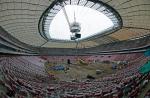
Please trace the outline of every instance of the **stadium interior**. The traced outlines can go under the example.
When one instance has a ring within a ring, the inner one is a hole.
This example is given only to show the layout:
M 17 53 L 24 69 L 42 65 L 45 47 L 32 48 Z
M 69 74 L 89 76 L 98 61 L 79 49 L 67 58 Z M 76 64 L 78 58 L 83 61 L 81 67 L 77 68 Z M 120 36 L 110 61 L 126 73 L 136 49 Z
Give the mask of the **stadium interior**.
M 150 98 L 150 0 L 0 0 L 0 98 Z

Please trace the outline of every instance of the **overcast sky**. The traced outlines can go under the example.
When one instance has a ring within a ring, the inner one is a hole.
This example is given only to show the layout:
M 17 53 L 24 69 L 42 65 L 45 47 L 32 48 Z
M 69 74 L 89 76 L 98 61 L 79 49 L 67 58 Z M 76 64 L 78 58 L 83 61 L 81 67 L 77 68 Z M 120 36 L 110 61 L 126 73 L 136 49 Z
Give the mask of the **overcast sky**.
M 85 38 L 95 34 L 100 33 L 106 29 L 111 27 L 113 26 L 113 22 L 106 16 L 102 13 L 90 8 L 81 6 L 73 5 L 69 5 L 65 6 L 66 11 L 69 18 L 70 23 L 72 23 L 74 20 L 74 13 L 75 11 L 76 21 L 81 24 L 81 29 L 80 34 L 81 32 L 81 38 Z M 50 26 L 50 30 L 49 31 L 50 35 L 53 39 L 70 40 L 70 37 L 71 33 L 69 29 L 69 26 L 64 15 L 63 10 L 60 10 L 54 18 Z

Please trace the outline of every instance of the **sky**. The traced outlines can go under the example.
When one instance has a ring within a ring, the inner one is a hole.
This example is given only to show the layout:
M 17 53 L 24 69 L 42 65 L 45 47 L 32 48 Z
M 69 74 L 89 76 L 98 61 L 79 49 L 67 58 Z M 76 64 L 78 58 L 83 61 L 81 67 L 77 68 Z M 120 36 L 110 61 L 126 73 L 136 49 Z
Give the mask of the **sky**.
M 81 35 L 81 39 L 83 39 L 89 37 L 93 35 L 102 33 L 102 32 L 111 27 L 113 27 L 113 23 L 107 16 L 100 12 L 96 10 L 90 8 L 77 5 L 66 5 L 65 8 L 70 23 L 74 22 L 74 14 L 75 12 L 76 21 L 81 24 L 81 29 L 80 33 Z M 69 26 L 66 19 L 62 9 L 56 14 L 56 15 L 53 19 L 50 25 L 49 33 L 52 39 L 69 40 L 70 40 L 71 32 L 70 33 Z

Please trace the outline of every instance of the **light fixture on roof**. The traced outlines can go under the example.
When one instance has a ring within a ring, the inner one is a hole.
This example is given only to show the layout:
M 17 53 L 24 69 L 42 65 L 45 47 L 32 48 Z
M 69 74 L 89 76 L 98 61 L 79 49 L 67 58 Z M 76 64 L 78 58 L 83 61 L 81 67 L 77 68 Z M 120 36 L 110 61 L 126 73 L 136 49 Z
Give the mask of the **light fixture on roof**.
M 79 24 L 76 20 L 75 13 L 74 11 L 74 21 L 70 26 L 70 32 L 72 33 L 71 38 L 71 40 L 75 40 L 81 38 L 81 34 L 80 33 L 81 29 L 80 22 Z

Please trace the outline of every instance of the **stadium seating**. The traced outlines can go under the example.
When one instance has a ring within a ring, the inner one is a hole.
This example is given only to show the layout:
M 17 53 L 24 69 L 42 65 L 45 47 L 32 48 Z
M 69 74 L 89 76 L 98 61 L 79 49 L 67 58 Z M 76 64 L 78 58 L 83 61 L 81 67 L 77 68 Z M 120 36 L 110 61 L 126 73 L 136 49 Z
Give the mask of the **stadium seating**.
M 46 96 L 52 98 L 120 98 L 125 95 L 130 97 L 134 97 L 135 98 L 139 93 L 146 83 L 143 83 L 143 81 L 147 80 L 149 75 L 150 74 L 145 74 L 143 75 L 138 72 L 139 67 L 147 61 L 147 58 L 140 54 L 126 54 L 124 55 L 110 55 L 104 56 L 106 55 L 100 56 L 94 56 L 97 58 L 93 58 L 89 56 L 81 57 L 86 59 L 90 57 L 90 60 L 96 59 L 109 60 L 124 60 L 130 60 L 129 66 L 121 70 L 119 70 L 114 74 L 108 75 L 100 79 L 98 79 L 91 81 L 69 82 L 71 81 L 60 81 L 57 83 L 52 82 L 51 79 L 45 71 L 44 68 L 44 64 L 42 67 L 41 63 L 38 63 L 37 61 L 41 62 L 43 59 L 40 57 L 27 57 L 29 56 L 23 57 L 0 57 L 0 62 L 2 77 L 0 81 L 0 85 L 4 86 L 7 89 L 5 93 L 1 93 L 1 96 L 9 96 L 13 98 L 27 98 L 33 96 L 36 98 L 46 98 Z M 68 58 L 75 61 L 76 57 L 72 56 Z M 60 60 L 65 59 L 68 59 L 67 55 L 65 58 L 60 56 Z M 56 57 L 47 57 L 48 60 L 52 60 Z M 36 64 L 31 63 L 35 60 L 36 60 Z

